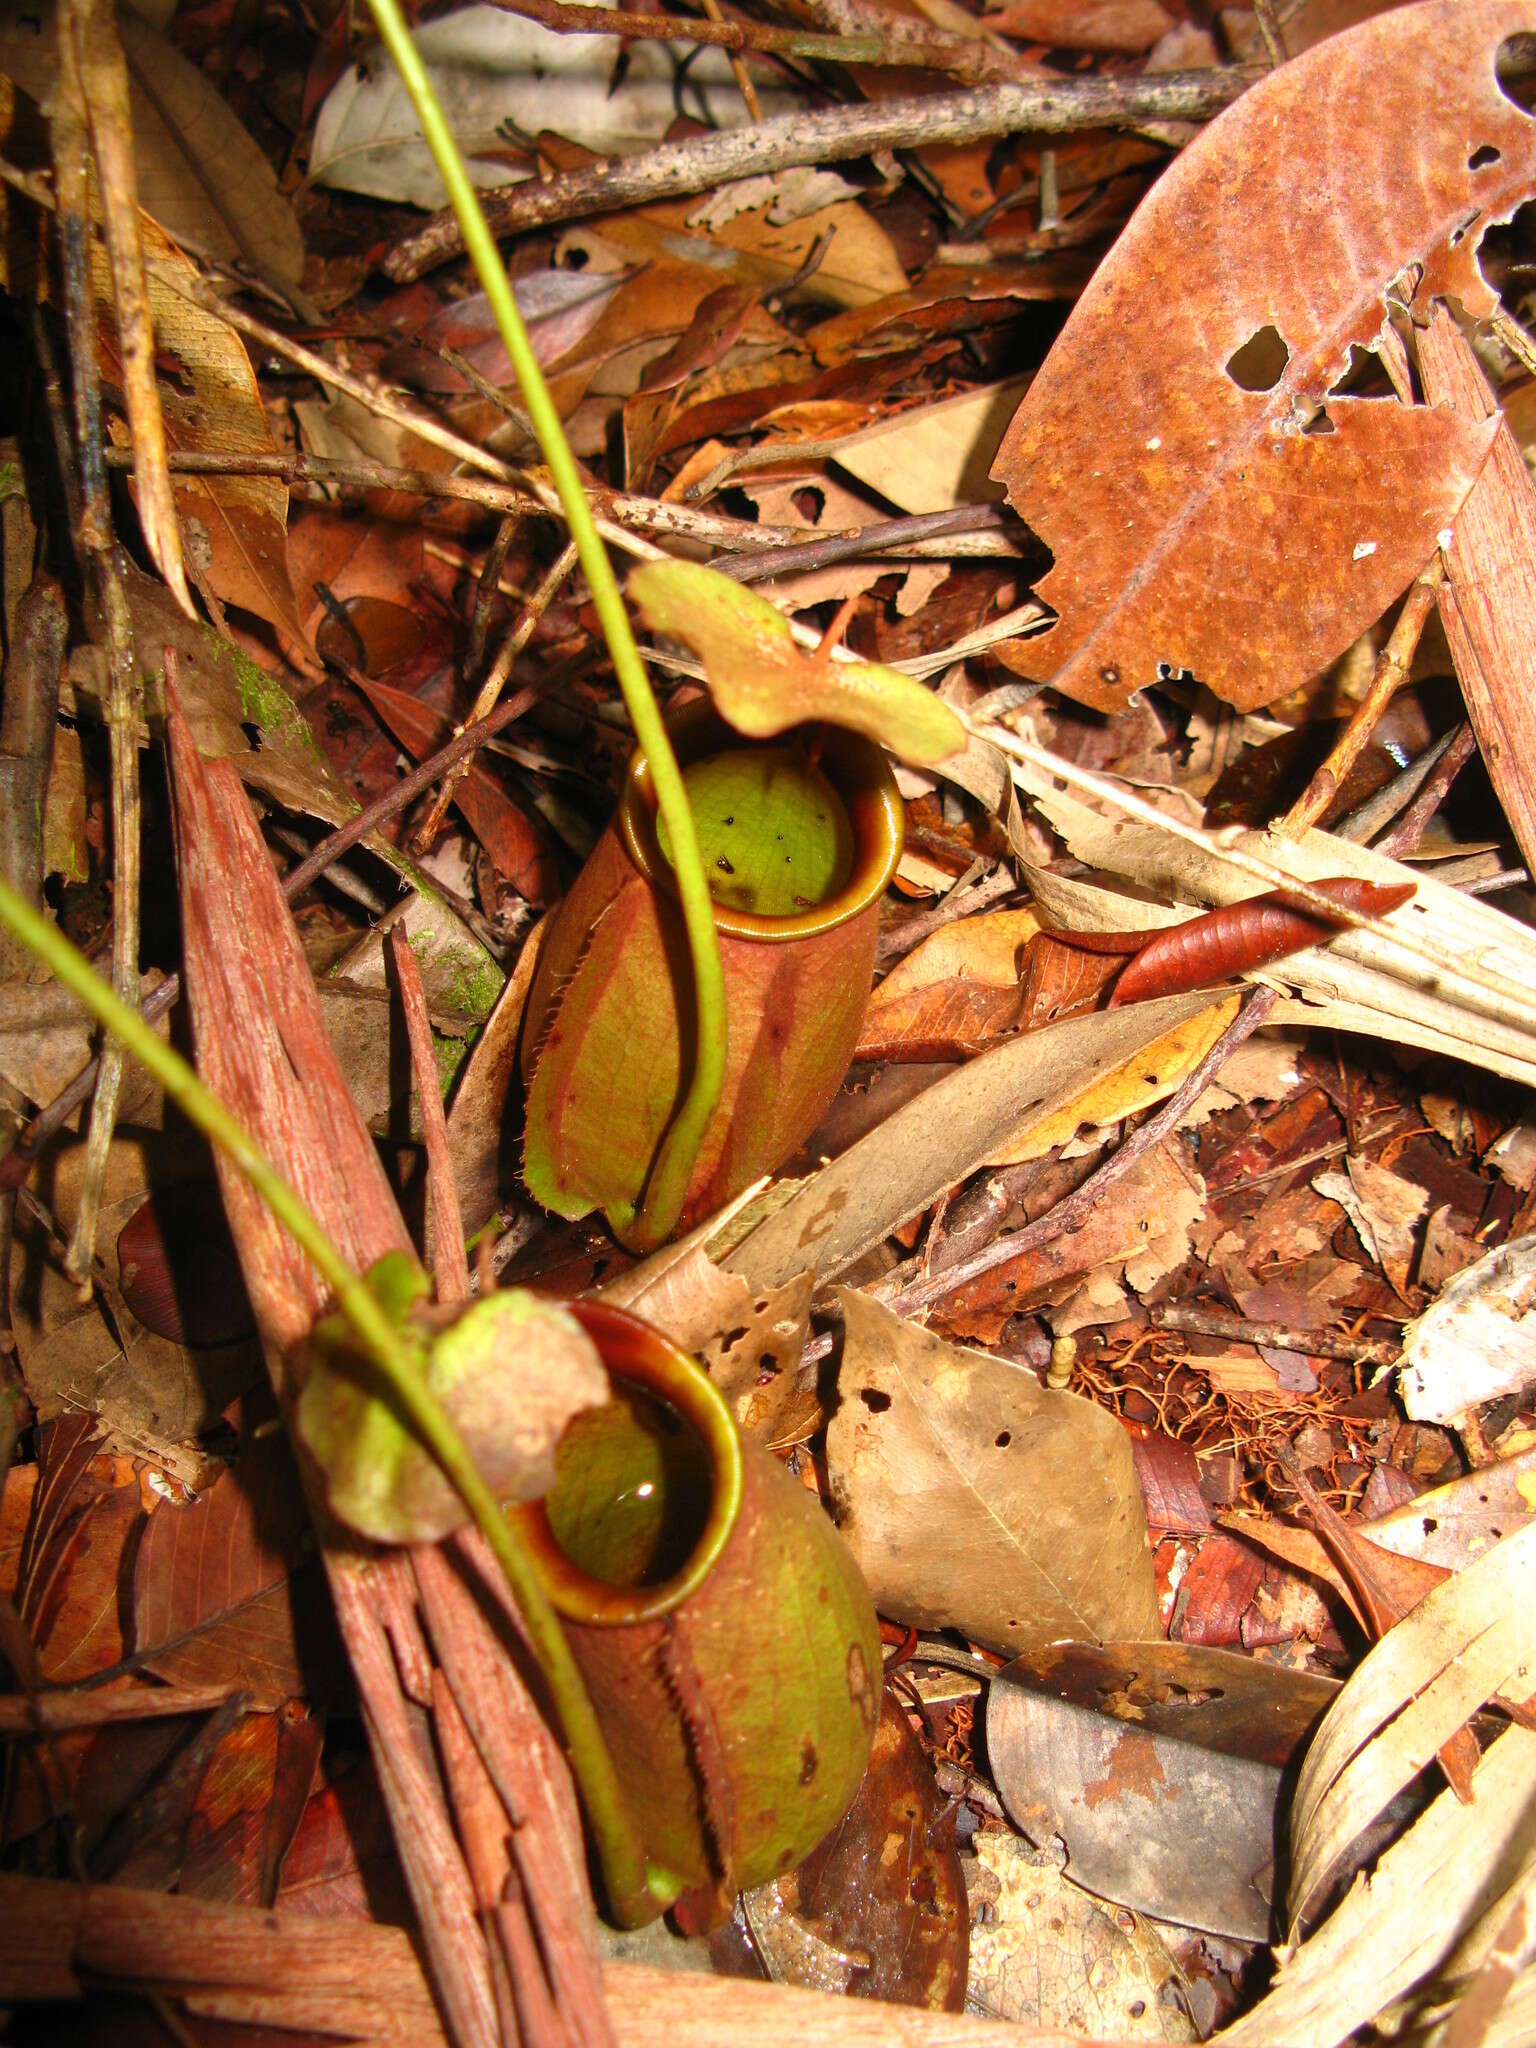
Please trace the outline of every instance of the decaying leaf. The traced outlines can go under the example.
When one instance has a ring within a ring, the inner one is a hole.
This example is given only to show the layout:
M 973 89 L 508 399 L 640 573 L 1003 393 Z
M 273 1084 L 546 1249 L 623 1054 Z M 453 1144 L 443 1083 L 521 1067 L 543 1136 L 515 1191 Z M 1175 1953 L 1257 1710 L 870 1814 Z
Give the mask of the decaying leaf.
M 1098 1895 L 1166 1920 L 1263 1942 L 1272 1932 L 1277 1812 L 1283 1812 L 1283 1778 L 1338 1690 L 1332 1681 L 1188 1643 L 1113 1645 L 1062 1643 L 1042 1649 L 995 1672 L 987 1690 L 987 1753 L 996 1784 L 1013 1818 L 1039 1849 L 1063 1845 L 1075 1881 Z
M 669 560 L 650 563 L 631 574 L 626 589 L 652 628 L 684 642 L 704 664 L 711 694 L 721 714 L 738 730 L 753 738 L 767 738 L 818 718 L 859 732 L 907 760 L 920 763 L 938 762 L 966 747 L 966 731 L 956 712 L 912 678 L 880 665 L 859 661 L 841 661 L 803 652 L 796 644 L 790 622 L 765 599 L 730 578 L 701 565 Z
M 868 1766 L 850 1810 L 803 1864 L 743 1899 L 746 1916 L 771 1978 L 941 2011 L 961 2011 L 966 1993 L 968 1908 L 963 1872 L 931 1768 L 901 1706 L 886 1692 Z M 825 1982 L 829 1963 L 839 1981 Z
M 1179 1972 L 1154 1930 L 1124 1908 L 1107 1907 L 1071 1883 L 1048 1857 L 1008 1834 L 987 1831 L 974 1843 L 982 1875 L 975 1892 L 991 1906 L 990 1918 L 973 1929 L 967 2009 L 1028 2027 L 1119 2041 L 1190 2042 L 1198 2037 L 1178 1998 Z
M 304 267 L 304 248 L 296 217 L 262 151 L 203 73 L 132 10 L 123 9 L 118 20 L 130 74 L 130 102 L 142 207 L 164 230 L 198 254 L 222 263 L 242 263 L 279 284 L 297 285 Z M 0 28 L 0 68 L 42 106 L 50 99 L 56 63 L 56 35 L 51 4 L 15 11 Z
M 882 1612 L 922 1627 L 956 1627 L 973 1640 L 1014 1654 L 1065 1637 L 1094 1639 L 1158 1634 L 1144 1514 L 1127 1436 L 1107 1412 L 1071 1394 L 1045 1391 L 1028 1369 L 984 1353 L 961 1350 L 898 1318 L 856 1290 L 841 1289 L 846 1335 L 839 1377 L 839 1407 L 829 1427 L 826 1452 L 842 1528 Z
M 291 1452 L 284 1436 L 247 1435 L 235 1470 L 224 1471 L 208 1489 L 186 1504 L 157 1500 L 134 1554 L 131 1589 L 134 1648 L 145 1668 L 172 1684 L 231 1685 L 269 1708 L 296 1694 L 343 1703 L 350 1695 Z
M 1398 595 L 1434 552 L 1492 447 L 1493 423 L 1342 391 L 1354 351 L 1371 351 L 1394 298 L 1420 308 L 1448 293 L 1479 317 L 1496 303 L 1476 264 L 1485 228 L 1513 213 L 1536 184 L 1536 127 L 1500 86 L 1495 69 L 1502 40 L 1532 26 L 1528 9 L 1512 0 L 1429 0 L 1382 14 L 1271 73 L 1199 135 L 1158 182 L 1082 296 L 1005 437 L 996 468 L 1018 510 L 1057 556 L 1039 591 L 1062 617 L 1046 640 L 1009 650 L 1008 662 L 1088 704 L 1117 710 L 1133 692 L 1185 670 L 1242 709 L 1267 703 L 1326 666 Z M 1370 106 L 1370 121 L 1339 126 L 1345 110 Z
M 1536 1235 L 1508 1241 L 1454 1277 L 1429 1309 L 1405 1329 L 1399 1387 L 1407 1414 L 1418 1421 L 1451 1422 L 1482 1403 L 1526 1386 L 1536 1377 Z

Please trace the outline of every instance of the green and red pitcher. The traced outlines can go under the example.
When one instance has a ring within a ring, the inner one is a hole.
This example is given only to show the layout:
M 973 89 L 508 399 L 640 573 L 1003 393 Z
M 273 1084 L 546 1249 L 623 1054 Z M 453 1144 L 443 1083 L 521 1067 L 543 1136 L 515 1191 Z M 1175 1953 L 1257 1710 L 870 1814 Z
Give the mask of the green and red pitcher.
M 828 726 L 801 727 L 770 744 L 744 739 L 702 701 L 669 720 L 708 872 L 726 984 L 727 1071 L 722 1097 L 699 1146 L 677 1227 L 684 1231 L 793 1153 L 831 1103 L 852 1055 L 871 986 L 880 898 L 901 856 L 904 820 L 900 798 L 882 750 L 856 734 Z M 527 1092 L 524 1179 L 535 1199 L 568 1219 L 601 1210 L 621 1238 L 635 1217 L 660 1144 L 688 1082 L 696 1035 L 688 957 L 670 857 L 645 756 L 635 753 L 617 812 L 549 926 L 529 995 L 522 1043 Z

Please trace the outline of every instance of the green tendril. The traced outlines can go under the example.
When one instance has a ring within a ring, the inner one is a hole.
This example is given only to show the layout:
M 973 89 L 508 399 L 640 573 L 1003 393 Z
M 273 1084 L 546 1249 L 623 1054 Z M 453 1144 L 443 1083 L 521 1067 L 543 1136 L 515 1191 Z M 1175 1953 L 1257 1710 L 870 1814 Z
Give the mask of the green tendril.
M 682 778 L 633 635 L 612 565 L 593 522 L 578 468 L 527 333 L 509 280 L 465 164 L 396 0 L 370 0 L 374 20 L 406 89 L 461 229 L 464 244 L 494 315 L 539 445 L 560 499 L 638 743 L 649 761 L 659 809 L 670 835 L 678 892 L 691 956 L 697 1025 L 693 1068 L 687 1092 L 660 1147 L 639 1212 L 625 1235 L 633 1248 L 648 1251 L 665 1240 L 677 1223 L 703 1136 L 723 1091 L 726 1051 L 724 981 L 708 883 Z
M 178 1053 L 105 983 L 54 925 L 0 881 L 0 922 L 137 1058 L 186 1117 L 238 1169 L 319 1271 L 376 1369 L 471 1514 L 502 1570 L 525 1623 L 559 1714 L 571 1759 L 598 1845 L 614 1911 L 627 1921 L 650 1917 L 652 1876 L 626 1811 L 619 1783 L 591 1702 L 561 1627 L 521 1538 L 483 1477 L 457 1428 L 426 1381 L 411 1349 L 363 1278 L 357 1275 L 312 1212 L 241 1125 Z

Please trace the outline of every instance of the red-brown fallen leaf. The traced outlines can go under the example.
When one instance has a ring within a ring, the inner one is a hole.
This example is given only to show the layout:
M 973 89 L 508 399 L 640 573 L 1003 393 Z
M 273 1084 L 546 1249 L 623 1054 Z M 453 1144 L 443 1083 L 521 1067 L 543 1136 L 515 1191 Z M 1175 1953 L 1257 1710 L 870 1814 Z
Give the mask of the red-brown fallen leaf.
M 1119 961 L 1072 945 L 1054 934 L 1042 930 L 1027 945 L 1021 965 L 1020 1029 L 1032 1030 L 1094 1007 L 1103 991 L 1120 971 Z
M 178 1889 L 184 1894 L 266 1906 L 274 1903 L 285 1858 L 303 1814 L 319 1758 L 324 1729 L 323 1720 L 295 1703 L 279 1713 L 247 1713 L 220 1743 L 199 1786 L 186 1833 Z
M 1459 512 L 1445 556 L 1447 580 L 1440 593 L 1440 611 L 1467 709 L 1487 771 L 1528 865 L 1536 864 L 1536 556 L 1536 495 L 1520 449 L 1506 422 L 1499 422 L 1492 456 Z M 1447 309 L 1437 306 L 1417 346 L 1426 396 L 1471 420 L 1499 417 L 1495 401 L 1470 344 Z
M 37 1480 L 18 1566 L 18 1607 L 37 1651 L 41 1675 L 51 1683 L 64 1684 L 89 1678 L 117 1663 L 124 1653 L 120 1617 L 122 1572 L 128 1543 L 139 1516 L 139 1490 L 129 1461 L 101 1455 L 95 1416 L 71 1412 L 41 1428 Z
M 757 286 L 734 284 L 721 287 L 700 303 L 687 330 L 662 357 L 645 367 L 640 382 L 642 392 L 657 394 L 674 389 L 694 372 L 719 361 L 736 342 L 763 293 Z
M 927 1762 L 902 1708 L 886 1693 L 868 1768 L 849 1812 L 799 1868 L 753 1896 L 759 1910 L 748 1917 L 756 1938 L 771 1940 L 770 1898 L 848 1962 L 848 1994 L 955 2013 L 963 2008 L 967 1975 L 968 1925 L 964 1879 L 954 1843 L 952 1818 L 947 1817 Z M 804 1981 L 780 1962 L 774 1974 Z
M 500 874 L 526 901 L 541 907 L 559 893 L 559 874 L 549 836 L 541 821 L 520 809 L 486 770 L 473 760 L 466 775 L 455 784 L 453 800 Z M 453 736 L 452 720 L 405 692 L 354 672 L 353 680 L 400 743 L 419 761 Z
M 1001 911 L 963 919 L 928 936 L 886 976 L 871 996 L 854 1059 L 917 1061 L 973 1055 L 1017 1027 L 1019 1015 L 1019 953 L 1039 929 L 1032 911 Z
M 1173 24 L 1173 16 L 1156 0 L 1003 0 L 1000 7 L 982 17 L 985 27 L 1021 40 L 1042 42 L 1057 47 L 1139 55 L 1150 49 Z
M 1261 1555 L 1228 1535 L 1215 1534 L 1205 1539 L 1187 1569 L 1179 1587 L 1169 1634 L 1172 1639 L 1215 1646 L 1230 1646 L 1241 1641 L 1242 1622 L 1266 1574 Z
M 411 1925 L 411 1911 L 389 1827 L 388 1815 L 371 1766 L 365 1756 L 346 1753 L 326 1756 L 327 1783 L 308 1800 L 282 1869 L 279 1903 L 283 1914 L 302 1913 L 317 1918 L 371 1919 L 382 1924 Z
M 1327 665 L 1387 606 L 1429 558 L 1488 454 L 1493 428 L 1439 409 L 1336 394 L 1354 350 L 1370 350 L 1383 324 L 1388 287 L 1421 265 L 1415 306 L 1449 293 L 1480 317 L 1496 304 L 1475 263 L 1482 232 L 1526 200 L 1536 179 L 1536 124 L 1500 90 L 1494 64 L 1502 40 L 1531 26 L 1528 10 L 1510 0 L 1423 0 L 1366 22 L 1273 72 L 1204 131 L 1159 181 L 1083 294 L 1005 437 L 995 470 L 1018 510 L 1057 556 L 1039 592 L 1062 616 L 1048 637 L 998 649 L 1007 664 L 1103 710 L 1120 709 L 1131 692 L 1185 669 L 1242 709 L 1265 704 Z
M 1185 1442 L 1160 1433 L 1141 1434 L 1132 1429 L 1132 1451 L 1150 1528 L 1184 1534 L 1202 1533 L 1214 1527 L 1212 1513 L 1200 1489 L 1200 1467 L 1193 1448 Z
M 346 1698 L 342 1662 L 317 1563 L 305 1560 L 307 1524 L 299 1480 L 285 1436 L 247 1436 L 236 1465 L 185 1508 L 163 1500 L 149 1518 L 135 1558 L 132 1601 L 136 1648 L 146 1667 L 172 1683 L 229 1683 L 249 1691 L 256 1702 L 275 1705 L 294 1695 Z

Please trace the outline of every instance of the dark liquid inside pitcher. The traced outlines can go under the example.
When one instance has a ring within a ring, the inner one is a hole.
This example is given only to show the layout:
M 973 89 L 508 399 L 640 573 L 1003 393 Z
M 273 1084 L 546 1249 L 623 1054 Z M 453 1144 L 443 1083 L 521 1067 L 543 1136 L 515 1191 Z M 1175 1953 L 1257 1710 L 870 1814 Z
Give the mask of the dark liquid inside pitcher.
M 582 1572 L 608 1585 L 640 1589 L 660 1583 L 680 1570 L 698 1543 L 709 1508 L 712 1480 L 706 1448 L 694 1430 L 671 1407 L 643 1392 L 616 1388 L 608 1404 L 580 1413 L 565 1430 L 556 1451 L 556 1483 L 544 1502 L 550 1529 L 560 1549 Z

